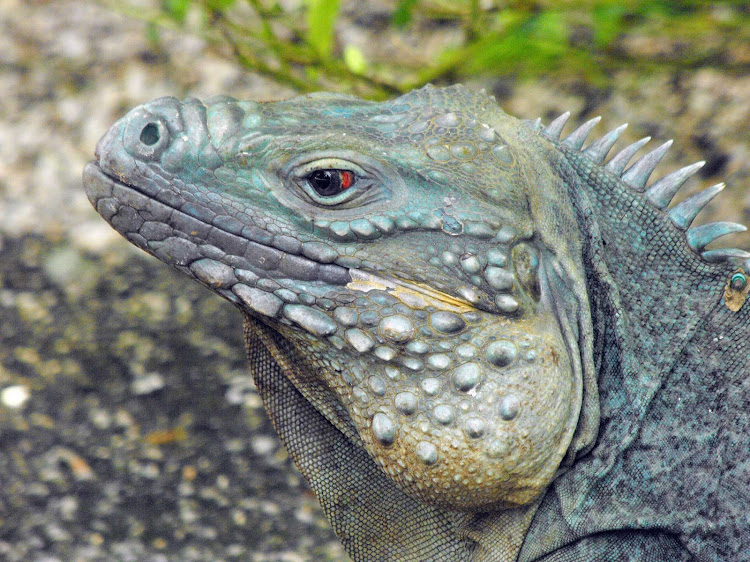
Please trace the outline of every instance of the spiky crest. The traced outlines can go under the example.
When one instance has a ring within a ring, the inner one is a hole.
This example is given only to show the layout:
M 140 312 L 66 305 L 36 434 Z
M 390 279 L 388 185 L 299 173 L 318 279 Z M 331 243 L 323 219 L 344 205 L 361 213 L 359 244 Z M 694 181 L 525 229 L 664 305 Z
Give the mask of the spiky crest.
M 567 136 L 561 139 L 562 131 L 571 113 L 566 111 L 541 130 L 543 136 L 555 143 L 580 152 L 593 162 L 617 177 L 634 191 L 643 194 L 653 207 L 664 212 L 674 225 L 685 233 L 687 243 L 691 250 L 701 256 L 705 261 L 713 263 L 726 262 L 737 264 L 744 259 L 750 267 L 750 252 L 734 248 L 704 249 L 709 243 L 725 235 L 747 230 L 746 226 L 730 222 L 716 222 L 694 227 L 690 226 L 699 212 L 726 186 L 720 183 L 702 190 L 669 209 L 667 207 L 684 183 L 704 165 L 705 161 L 700 161 L 664 176 L 646 187 L 649 178 L 672 144 L 672 139 L 641 157 L 628 168 L 628 164 L 633 157 L 651 138 L 646 137 L 626 146 L 605 163 L 608 154 L 627 126 L 624 124 L 610 131 L 583 149 L 583 145 L 591 131 L 601 118 L 596 117 L 587 121 Z

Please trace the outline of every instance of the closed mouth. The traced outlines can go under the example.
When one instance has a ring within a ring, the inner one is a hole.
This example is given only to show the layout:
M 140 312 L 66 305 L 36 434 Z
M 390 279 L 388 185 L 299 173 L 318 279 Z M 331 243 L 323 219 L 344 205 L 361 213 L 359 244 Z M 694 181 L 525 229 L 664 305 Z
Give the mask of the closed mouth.
M 240 229 L 234 227 L 233 232 L 221 227 L 224 217 L 214 216 L 210 223 L 205 216 L 199 218 L 156 199 L 137 187 L 128 184 L 107 174 L 95 160 L 86 165 L 83 175 L 84 186 L 89 200 L 99 213 L 120 233 L 137 246 L 179 269 L 188 268 L 196 261 L 206 259 L 214 260 L 236 270 L 253 272 L 257 276 L 275 279 L 286 278 L 304 281 L 320 281 L 330 285 L 344 285 L 351 281 L 348 268 L 331 263 L 322 263 L 307 256 L 314 252 L 300 243 L 297 248 L 289 248 L 288 237 L 274 236 L 256 227 Z M 274 244 L 287 246 L 281 250 Z

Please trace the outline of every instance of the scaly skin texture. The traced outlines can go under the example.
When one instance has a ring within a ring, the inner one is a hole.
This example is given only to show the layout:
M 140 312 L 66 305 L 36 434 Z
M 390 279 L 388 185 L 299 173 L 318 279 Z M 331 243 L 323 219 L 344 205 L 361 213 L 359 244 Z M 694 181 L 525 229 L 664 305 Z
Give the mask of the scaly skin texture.
M 321 93 L 267 105 L 219 97 L 205 102 L 162 98 L 133 110 L 104 136 L 83 176 L 89 198 L 102 216 L 133 243 L 214 290 L 244 310 L 248 354 L 260 393 L 285 445 L 318 496 L 336 532 L 354 560 L 703 560 L 746 559 L 748 526 L 740 498 L 748 493 L 748 400 L 743 396 L 725 396 L 731 386 L 747 389 L 744 340 L 723 336 L 747 330 L 747 255 L 739 251 L 702 251 L 709 240 L 740 228 L 723 224 L 686 230 L 703 199 L 667 210 L 672 194 L 694 169 L 644 187 L 661 154 L 658 150 L 627 169 L 628 149 L 603 164 L 617 131 L 582 149 L 589 125 L 559 141 L 563 119 L 548 126 L 507 116 L 489 97 L 460 88 L 427 88 L 383 104 Z M 721 417 L 709 406 L 720 394 L 737 408 L 734 417 Z M 687 486 L 683 479 L 691 470 L 704 486 Z

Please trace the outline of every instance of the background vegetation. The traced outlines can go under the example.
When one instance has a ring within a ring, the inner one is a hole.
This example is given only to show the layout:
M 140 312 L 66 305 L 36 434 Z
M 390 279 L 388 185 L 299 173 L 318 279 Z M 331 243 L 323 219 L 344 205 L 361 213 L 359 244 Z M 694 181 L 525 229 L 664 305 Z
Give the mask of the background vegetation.
M 750 5 L 746 2 L 710 2 L 694 0 L 647 0 L 624 2 L 608 0 L 566 1 L 399 0 L 382 5 L 379 18 L 370 22 L 380 35 L 448 30 L 452 32 L 437 52 L 431 53 L 428 61 L 418 56 L 395 60 L 374 53 L 352 37 L 340 33 L 343 5 L 337 0 L 162 0 L 158 9 L 145 11 L 126 0 L 106 0 L 111 7 L 147 21 L 151 39 L 158 44 L 161 28 L 177 28 L 202 37 L 213 47 L 235 58 L 243 66 L 303 92 L 323 89 L 350 92 L 375 99 L 405 92 L 429 82 L 462 81 L 473 76 L 490 75 L 523 78 L 565 74 L 595 86 L 606 84 L 615 70 L 634 67 L 643 71 L 695 69 L 708 66 L 736 74 L 750 71 Z

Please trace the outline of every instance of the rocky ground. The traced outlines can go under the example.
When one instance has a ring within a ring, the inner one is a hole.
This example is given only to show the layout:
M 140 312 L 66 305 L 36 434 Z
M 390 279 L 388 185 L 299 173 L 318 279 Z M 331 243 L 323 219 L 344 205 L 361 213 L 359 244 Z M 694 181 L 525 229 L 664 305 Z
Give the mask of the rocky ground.
M 55 0 L 44 2 L 2 0 L 0 4 L 0 239 L 0 559 L 12 561 L 97 560 L 251 560 L 256 561 L 339 560 L 345 557 L 314 499 L 276 439 L 245 367 L 238 314 L 231 306 L 127 244 L 92 210 L 81 189 L 80 174 L 101 133 L 130 106 L 161 95 L 199 96 L 228 93 L 240 98 L 279 99 L 294 93 L 208 52 L 200 40 L 168 34 L 161 49 L 148 42 L 143 24 L 85 1 Z M 627 121 L 629 141 L 648 134 L 660 140 L 675 137 L 675 146 L 660 169 L 664 173 L 701 158 L 708 161 L 693 189 L 723 180 L 729 187 L 705 218 L 750 222 L 750 77 L 705 70 L 645 76 L 637 72 L 619 71 L 607 91 L 543 79 L 523 85 L 507 79 L 476 81 L 472 86 L 490 88 L 508 113 L 547 120 L 568 109 L 577 121 L 602 113 L 601 132 Z M 733 239 L 741 247 L 750 248 L 750 236 Z M 409 49 L 406 43 L 371 48 Z M 346 24 L 348 35 L 357 33 L 356 24 Z

